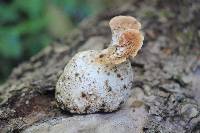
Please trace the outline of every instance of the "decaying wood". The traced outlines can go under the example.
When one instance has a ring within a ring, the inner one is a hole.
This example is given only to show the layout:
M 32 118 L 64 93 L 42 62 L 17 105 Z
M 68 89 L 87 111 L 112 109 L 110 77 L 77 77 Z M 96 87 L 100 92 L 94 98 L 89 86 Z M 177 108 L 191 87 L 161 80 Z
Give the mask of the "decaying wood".
M 58 78 L 62 72 L 64 67 L 72 56 L 77 52 L 81 50 L 92 49 L 101 49 L 106 47 L 110 40 L 111 33 L 108 27 L 108 22 L 114 15 L 130 15 L 139 19 L 142 24 L 142 30 L 144 33 L 145 39 L 143 47 L 136 58 L 132 59 L 132 64 L 135 74 L 135 78 L 133 90 L 140 90 L 144 97 L 139 101 L 133 101 L 129 108 L 133 110 L 139 106 L 143 106 L 148 113 L 147 118 L 141 132 L 192 132 L 200 133 L 200 115 L 199 111 L 200 97 L 200 33 L 199 29 L 200 25 L 200 3 L 194 0 L 188 1 L 181 1 L 177 0 L 173 1 L 168 0 L 164 1 L 159 0 L 151 1 L 146 0 L 142 1 L 131 1 L 118 6 L 115 10 L 110 10 L 90 19 L 83 21 L 79 27 L 74 32 L 59 40 L 26 62 L 14 69 L 10 77 L 5 84 L 1 86 L 0 91 L 1 108 L 0 109 L 0 132 L 19 132 L 29 127 L 35 123 L 52 118 L 61 117 L 72 117 L 76 115 L 61 110 L 57 105 L 54 97 L 55 87 Z

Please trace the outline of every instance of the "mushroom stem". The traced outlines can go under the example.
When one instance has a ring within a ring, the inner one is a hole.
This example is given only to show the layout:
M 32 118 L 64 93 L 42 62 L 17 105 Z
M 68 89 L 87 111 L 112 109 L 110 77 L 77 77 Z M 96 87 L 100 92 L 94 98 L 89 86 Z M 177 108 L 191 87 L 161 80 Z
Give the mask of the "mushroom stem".
M 108 48 L 101 51 L 96 58 L 98 63 L 105 64 L 119 64 L 127 60 L 130 56 L 134 57 L 136 56 L 138 51 L 141 49 L 143 42 L 144 37 L 143 36 L 141 32 L 139 30 L 141 26 L 141 25 L 135 18 L 128 16 L 119 16 L 114 18 L 110 21 L 110 25 L 112 32 L 112 39 L 111 44 Z

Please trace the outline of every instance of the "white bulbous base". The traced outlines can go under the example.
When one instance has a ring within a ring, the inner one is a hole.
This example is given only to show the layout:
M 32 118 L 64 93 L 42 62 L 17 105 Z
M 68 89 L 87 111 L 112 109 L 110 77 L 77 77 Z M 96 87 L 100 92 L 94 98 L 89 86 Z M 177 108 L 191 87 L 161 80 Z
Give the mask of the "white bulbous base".
M 133 72 L 130 61 L 128 60 L 118 65 L 111 65 L 113 66 L 108 65 L 100 64 L 95 61 L 95 55 L 97 55 L 98 51 L 90 50 L 92 51 L 87 51 L 81 52 L 75 55 L 69 62 L 65 68 L 63 73 L 59 79 L 56 86 L 56 98 L 62 109 L 68 110 L 72 113 L 77 113 L 81 114 L 84 113 L 105 112 L 111 112 L 117 110 L 123 102 L 125 102 L 128 97 L 129 91 L 131 89 L 133 81 Z

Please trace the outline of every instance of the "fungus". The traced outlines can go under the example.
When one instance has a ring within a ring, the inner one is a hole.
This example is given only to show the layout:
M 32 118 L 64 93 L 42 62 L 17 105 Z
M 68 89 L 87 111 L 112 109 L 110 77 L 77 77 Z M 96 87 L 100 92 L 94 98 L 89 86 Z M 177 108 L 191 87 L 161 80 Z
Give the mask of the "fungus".
M 112 40 L 110 45 L 108 48 L 101 51 L 90 50 L 77 53 L 68 63 L 65 68 L 57 83 L 56 88 L 56 99 L 61 107 L 61 108 L 69 111 L 72 113 L 76 113 L 80 114 L 87 113 L 93 113 L 101 111 L 106 112 L 111 112 L 116 110 L 120 107 L 121 103 L 123 103 L 127 100 L 129 92 L 132 86 L 133 80 L 133 72 L 129 58 L 130 56 L 135 57 L 138 51 L 142 46 L 143 42 L 143 36 L 140 31 L 141 25 L 136 19 L 130 16 L 117 16 L 112 18 L 109 24 L 111 28 L 112 34 Z

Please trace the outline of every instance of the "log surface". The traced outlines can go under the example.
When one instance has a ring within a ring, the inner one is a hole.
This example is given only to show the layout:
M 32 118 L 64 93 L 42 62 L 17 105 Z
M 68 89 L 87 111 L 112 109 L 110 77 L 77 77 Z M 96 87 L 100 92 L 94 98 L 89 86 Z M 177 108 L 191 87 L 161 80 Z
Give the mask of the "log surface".
M 98 132 L 103 123 L 98 123 L 94 126 L 90 121 L 93 117 L 97 121 L 101 120 L 107 122 L 106 126 L 113 122 L 115 117 L 119 117 L 130 120 L 136 118 L 132 122 L 124 124 L 128 127 L 130 123 L 136 124 L 129 129 L 123 130 L 117 129 L 121 132 L 157 132 L 176 133 L 189 132 L 200 133 L 200 115 L 199 111 L 200 97 L 200 26 L 200 2 L 196 0 L 187 1 L 173 0 L 175 1 L 165 0 L 167 1 L 157 0 L 151 1 L 145 0 L 139 1 L 127 1 L 122 4 L 116 4 L 117 6 L 94 17 L 88 18 L 82 22 L 78 28 L 64 38 L 58 40 L 28 61 L 15 68 L 7 81 L 0 88 L 0 132 L 19 132 L 23 131 L 28 132 L 36 132 L 35 128 L 40 129 L 42 124 L 43 128 L 53 121 L 58 120 L 57 123 L 61 123 L 69 124 L 69 119 L 72 124 L 80 124 L 80 121 L 86 121 L 84 126 L 79 128 L 83 129 L 76 132 Z M 142 24 L 142 30 L 144 33 L 145 39 L 143 47 L 135 59 L 131 59 L 132 65 L 134 69 L 134 84 L 131 95 L 127 103 L 118 111 L 110 114 L 100 113 L 82 116 L 63 111 L 58 107 L 54 96 L 56 83 L 65 66 L 72 56 L 79 51 L 90 49 L 102 49 L 108 46 L 111 38 L 111 33 L 108 24 L 109 20 L 116 15 L 130 15 L 136 17 Z M 91 130 L 86 130 L 87 126 L 91 126 Z M 53 132 L 53 128 L 48 130 Z M 124 114 L 123 110 L 127 111 Z M 123 122 L 121 118 L 122 124 L 123 127 Z M 62 128 L 68 128 L 63 126 Z M 115 131 L 110 129 L 109 131 Z

